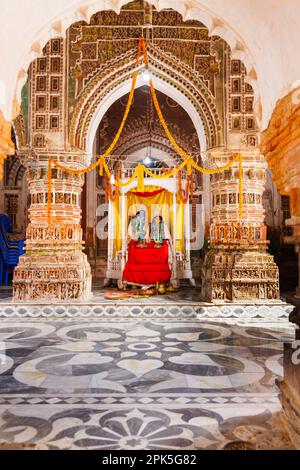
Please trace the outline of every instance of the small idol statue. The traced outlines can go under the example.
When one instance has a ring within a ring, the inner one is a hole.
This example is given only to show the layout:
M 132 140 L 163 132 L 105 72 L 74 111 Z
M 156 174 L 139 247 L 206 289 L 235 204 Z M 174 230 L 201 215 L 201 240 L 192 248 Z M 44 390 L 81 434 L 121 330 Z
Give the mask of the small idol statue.
M 150 239 L 155 243 L 154 247 L 159 248 L 167 237 L 165 235 L 165 225 L 163 219 L 161 215 L 156 215 L 152 220 L 150 230 Z
M 130 240 L 138 241 L 137 242 L 137 247 L 142 248 L 146 247 L 146 241 L 148 237 L 148 224 L 146 219 L 146 215 L 144 210 L 141 210 L 136 213 L 135 217 L 132 218 L 129 224 L 128 231 L 128 235 Z

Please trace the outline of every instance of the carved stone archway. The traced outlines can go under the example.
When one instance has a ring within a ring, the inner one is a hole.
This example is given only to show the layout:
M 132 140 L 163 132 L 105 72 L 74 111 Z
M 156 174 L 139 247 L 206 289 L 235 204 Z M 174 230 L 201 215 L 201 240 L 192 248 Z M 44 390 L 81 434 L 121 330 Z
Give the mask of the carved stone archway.
M 185 110 L 192 120 L 198 137 L 201 154 L 205 155 L 208 148 L 223 144 L 223 131 L 217 111 L 213 104 L 213 98 L 210 92 L 199 78 L 197 79 L 188 66 L 177 61 L 162 51 L 153 48 L 148 52 L 152 78 L 155 88 L 163 93 L 176 102 Z M 121 58 L 116 59 L 108 65 L 107 69 L 96 72 L 85 87 L 74 111 L 70 127 L 69 137 L 71 145 L 75 145 L 85 151 L 88 161 L 94 156 L 94 142 L 96 132 L 103 117 L 112 104 L 130 91 L 133 70 L 142 71 L 142 67 L 136 67 L 136 52 L 134 51 Z M 203 175 L 203 198 L 206 202 L 204 209 L 205 223 L 208 227 L 211 217 L 211 204 L 210 179 L 208 175 Z M 162 130 L 162 145 L 172 152 L 172 146 Z M 136 89 L 145 84 L 140 73 L 137 80 Z M 116 153 L 122 153 L 122 148 L 117 146 Z M 202 155 L 198 155 L 196 159 L 200 161 Z M 175 68 L 176 62 L 179 69 Z M 180 72 L 187 75 L 181 76 Z
M 184 108 L 190 116 L 197 132 L 202 152 L 211 147 L 223 145 L 222 126 L 210 92 L 199 78 L 197 78 L 190 67 L 181 63 L 176 70 L 176 60 L 153 46 L 149 51 L 149 61 L 153 82 L 156 89 L 166 94 Z M 86 85 L 82 94 L 79 99 L 74 111 L 70 125 L 69 134 L 70 144 L 86 151 L 91 156 L 94 136 L 100 122 L 105 113 L 112 103 L 129 92 L 132 78 L 132 74 L 135 70 L 142 71 L 143 65 L 136 66 L 136 52 L 134 51 L 117 58 L 103 70 L 97 71 Z M 140 74 L 137 80 L 137 87 L 145 85 Z
M 10 85 L 6 89 L 7 102 L 0 106 L 3 112 L 5 119 L 10 120 L 15 118 L 19 112 L 21 100 L 21 91 L 27 79 L 28 67 L 33 60 L 42 56 L 43 48 L 52 37 L 64 37 L 67 29 L 75 22 L 82 21 L 89 23 L 92 16 L 98 11 L 111 10 L 119 13 L 122 7 L 127 4 L 129 0 L 101 0 L 96 2 L 92 0 L 82 0 L 71 5 L 68 0 L 63 0 L 54 8 L 52 1 L 38 11 L 36 15 L 32 17 L 29 26 L 33 32 L 25 45 L 22 35 L 23 47 L 20 57 L 13 71 L 13 75 L 9 72 L 6 85 Z M 255 110 L 259 116 L 260 99 L 259 94 L 259 86 L 257 76 L 257 65 L 255 61 L 255 54 L 237 30 L 233 22 L 228 21 L 221 8 L 215 5 L 213 9 L 207 6 L 206 1 L 194 0 L 187 2 L 183 0 L 148 0 L 158 11 L 164 9 L 173 9 L 181 14 L 185 20 L 196 20 L 205 25 L 208 29 L 210 36 L 218 36 L 225 40 L 232 50 L 232 57 L 240 60 L 247 66 L 247 82 L 252 85 L 255 93 Z
M 82 178 L 66 178 L 59 171 L 53 181 L 53 204 L 56 220 L 53 227 L 46 225 L 46 203 L 47 181 L 45 177 L 45 168 L 49 152 L 45 149 L 38 157 L 32 176 L 32 193 L 33 197 L 31 213 L 35 223 L 29 227 L 27 245 L 31 249 L 26 266 L 17 267 L 15 278 L 16 298 L 24 298 L 24 285 L 22 276 L 36 264 L 34 295 L 40 296 L 45 286 L 47 296 L 66 298 L 85 298 L 89 295 L 90 281 L 89 268 L 81 251 L 80 202 L 80 195 L 82 184 Z M 204 290 L 205 296 L 213 301 L 216 292 L 219 300 L 235 300 L 239 297 L 232 293 L 235 289 L 231 274 L 226 268 L 229 257 L 233 267 L 236 260 L 232 255 L 232 245 L 239 247 L 244 239 L 252 237 L 251 246 L 246 247 L 255 251 L 260 247 L 265 252 L 266 242 L 262 232 L 261 194 L 262 188 L 258 180 L 263 180 L 256 175 L 249 187 L 258 183 L 249 196 L 245 190 L 245 204 L 247 212 L 243 220 L 243 230 L 236 230 L 238 223 L 238 197 L 236 171 L 232 171 L 229 177 L 232 193 L 228 194 L 224 183 L 225 177 L 214 181 L 214 223 L 211 234 L 216 253 L 210 258 L 211 263 L 206 275 L 207 285 Z M 102 117 L 111 102 L 129 92 L 133 70 L 141 71 L 142 65 L 136 65 L 136 53 L 134 49 L 121 56 L 116 57 L 94 72 L 87 82 L 73 110 L 65 114 L 71 117 L 69 132 L 69 142 L 71 150 L 67 147 L 62 151 L 58 149 L 51 152 L 52 158 L 57 158 L 65 164 L 81 168 L 90 162 L 92 157 L 95 132 Z M 211 152 L 211 160 L 214 165 L 219 164 L 218 156 L 226 163 L 232 158 L 232 152 L 225 148 L 225 142 L 223 126 L 214 104 L 213 97 L 201 79 L 188 65 L 184 65 L 170 54 L 162 51 L 156 46 L 152 46 L 149 51 L 149 59 L 154 86 L 178 102 L 192 118 L 199 138 L 201 150 L 218 149 L 215 153 Z M 258 282 L 254 283 L 253 278 L 257 279 L 256 272 L 249 270 L 249 278 L 244 284 L 255 284 L 252 290 L 251 298 L 272 298 L 278 296 L 278 285 L 275 273 L 271 280 L 265 278 L 262 291 Z M 53 238 L 60 244 L 58 269 L 43 269 L 48 260 L 40 251 L 49 251 Z M 263 171 L 264 163 L 256 150 L 245 154 L 246 164 L 243 171 L 250 174 L 257 163 Z M 259 213 L 257 230 L 253 228 L 253 203 L 258 207 Z M 59 290 L 50 290 L 49 275 L 58 280 Z M 225 231 L 228 227 L 228 223 L 232 223 L 229 246 L 226 241 Z M 72 244 L 77 247 L 77 258 L 70 254 Z M 64 276 L 63 266 L 67 262 L 69 266 L 67 279 Z M 222 257 L 218 253 L 221 240 L 224 247 Z M 255 261 L 255 256 L 246 256 L 250 263 Z M 264 261 L 261 262 L 259 277 L 264 268 Z M 141 85 L 141 75 L 138 76 L 137 86 Z M 218 281 L 215 286 L 213 281 L 218 274 Z M 274 285 L 273 291 L 267 288 L 270 284 Z M 38 283 L 38 275 L 44 278 Z M 67 256 L 63 253 L 69 250 Z M 71 283 L 68 276 L 73 278 Z

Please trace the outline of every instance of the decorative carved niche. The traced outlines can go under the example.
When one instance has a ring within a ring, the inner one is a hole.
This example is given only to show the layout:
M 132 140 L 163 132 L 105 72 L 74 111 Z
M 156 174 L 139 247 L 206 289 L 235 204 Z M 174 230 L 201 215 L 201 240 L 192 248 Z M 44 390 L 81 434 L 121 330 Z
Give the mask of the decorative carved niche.
M 250 147 L 257 147 L 258 143 L 258 140 L 256 136 L 250 135 L 248 136 L 247 137 L 247 146 Z
M 232 60 L 231 63 L 231 72 L 233 75 L 236 74 L 240 74 L 241 72 L 241 62 L 238 60 Z
M 36 81 L 36 90 L 39 91 L 46 91 L 46 77 L 44 76 L 37 76 Z
M 232 93 L 240 93 L 241 91 L 241 82 L 240 78 L 234 78 L 233 80 L 232 78 L 231 89 Z
M 245 83 L 245 92 L 248 93 L 253 93 L 253 89 L 252 85 L 248 84 L 250 83 Z
M 38 95 L 36 98 L 36 111 L 45 111 L 46 109 L 46 96 L 44 95 Z
M 50 96 L 50 109 L 51 111 L 55 111 L 59 110 L 59 96 Z
M 46 58 L 42 57 L 44 58 L 38 58 L 37 61 L 37 72 L 38 72 L 42 73 L 47 71 L 47 63 Z
M 246 129 L 249 130 L 253 130 L 255 129 L 255 125 L 254 120 L 252 117 L 247 117 L 246 120 Z
M 50 129 L 58 129 L 59 127 L 59 116 L 50 116 Z
M 52 40 L 51 41 L 51 54 L 60 54 L 60 50 L 61 46 L 60 39 L 54 39 Z
M 36 128 L 39 129 L 45 129 L 45 115 L 37 115 L 36 118 Z
M 52 57 L 51 60 L 51 73 L 59 73 L 61 68 L 61 61 L 59 57 Z
M 240 131 L 241 129 L 241 116 L 234 116 L 232 119 L 232 130 L 236 131 Z
M 241 98 L 239 97 L 232 97 L 231 104 L 232 113 L 233 112 L 240 112 L 241 110 Z
M 34 141 L 34 146 L 36 147 L 43 148 L 45 145 L 45 138 L 43 134 L 37 134 L 36 136 L 35 134 Z
M 253 97 L 246 97 L 245 102 L 245 111 L 248 113 L 253 113 L 253 104 L 254 100 Z
M 50 88 L 51 92 L 59 92 L 60 88 L 60 81 L 59 77 L 53 77 L 55 76 L 51 77 Z

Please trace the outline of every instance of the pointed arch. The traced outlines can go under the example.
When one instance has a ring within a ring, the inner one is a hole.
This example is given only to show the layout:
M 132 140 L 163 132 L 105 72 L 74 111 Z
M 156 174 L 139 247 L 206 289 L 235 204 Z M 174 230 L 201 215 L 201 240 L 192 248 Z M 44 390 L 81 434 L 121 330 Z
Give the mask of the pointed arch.
M 175 100 L 191 117 L 198 135 L 201 150 L 204 151 L 208 148 L 223 145 L 223 134 L 220 119 L 213 103 L 213 96 L 200 78 L 195 75 L 190 67 L 176 60 L 169 54 L 165 54 L 156 47 L 149 50 L 149 62 L 153 81 L 155 88 Z M 69 133 L 70 144 L 86 151 L 92 155 L 92 141 L 103 116 L 114 101 L 127 94 L 130 89 L 133 70 L 142 70 L 143 65 L 136 66 L 134 50 L 126 54 L 111 61 L 105 69 L 97 70 L 86 85 L 77 102 L 71 121 Z M 137 88 L 144 84 L 140 73 L 137 80 Z

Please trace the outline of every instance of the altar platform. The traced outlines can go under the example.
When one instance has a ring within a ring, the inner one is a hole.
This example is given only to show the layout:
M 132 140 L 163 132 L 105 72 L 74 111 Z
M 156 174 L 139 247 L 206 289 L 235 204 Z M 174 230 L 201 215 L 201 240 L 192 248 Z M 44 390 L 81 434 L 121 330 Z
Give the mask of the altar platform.
M 87 301 L 61 302 L 63 301 L 52 302 L 40 300 L 36 302 L 14 302 L 12 296 L 12 287 L 0 287 L 0 318 L 45 318 L 54 319 L 66 318 L 125 319 L 168 319 L 224 322 L 230 324 L 246 324 L 261 323 L 265 325 L 274 327 L 278 324 L 282 327 L 291 328 L 288 318 L 294 307 L 283 300 L 278 301 L 266 301 L 230 303 L 220 301 L 216 303 L 202 302 L 200 295 L 200 289 L 183 286 L 179 291 L 148 297 L 134 298 L 122 300 L 108 300 L 103 295 L 108 291 L 117 292 L 117 288 L 103 288 L 97 283 L 94 287 L 92 298 Z

